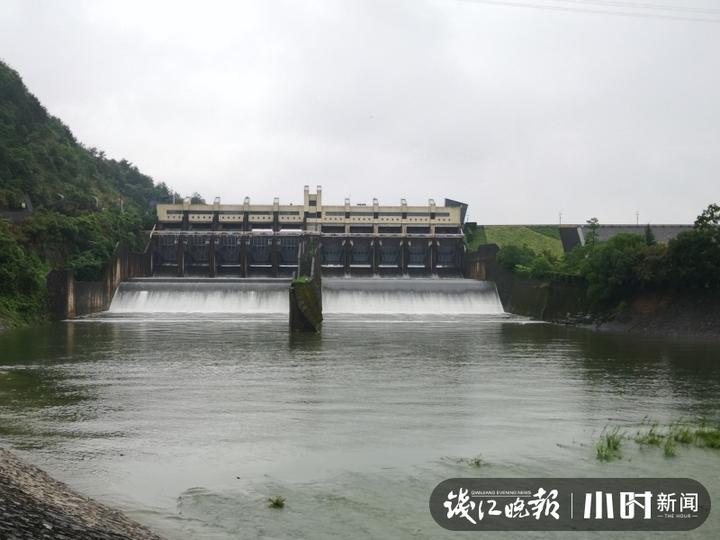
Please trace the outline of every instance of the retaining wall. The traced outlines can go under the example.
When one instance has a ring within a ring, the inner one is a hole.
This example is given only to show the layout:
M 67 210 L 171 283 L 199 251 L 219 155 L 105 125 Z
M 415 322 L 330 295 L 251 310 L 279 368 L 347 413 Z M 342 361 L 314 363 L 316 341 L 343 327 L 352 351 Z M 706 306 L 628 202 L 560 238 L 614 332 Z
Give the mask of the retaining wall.
M 473 279 L 495 281 L 504 310 L 507 312 L 549 321 L 556 321 L 574 319 L 584 316 L 588 311 L 586 296 L 586 285 L 580 280 L 575 281 L 541 280 L 524 277 L 509 271 L 497 264 L 496 257 L 499 247 L 494 244 L 479 246 L 478 252 L 466 254 L 465 277 Z
M 125 245 L 119 245 L 106 268 L 102 279 L 98 281 L 77 281 L 72 270 L 55 270 L 50 272 L 47 279 L 49 302 L 49 313 L 52 319 L 65 319 L 107 310 L 117 288 L 122 281 L 134 277 L 144 277 L 150 274 L 150 266 L 151 262 L 148 254 L 143 254 L 132 253 Z

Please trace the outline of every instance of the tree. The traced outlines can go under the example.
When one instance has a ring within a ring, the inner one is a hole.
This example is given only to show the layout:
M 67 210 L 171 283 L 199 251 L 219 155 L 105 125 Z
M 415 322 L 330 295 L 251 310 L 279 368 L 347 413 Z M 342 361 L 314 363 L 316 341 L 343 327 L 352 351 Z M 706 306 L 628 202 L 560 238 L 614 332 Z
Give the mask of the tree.
M 534 251 L 526 245 L 521 246 L 513 245 L 507 245 L 502 247 L 497 256 L 497 260 L 500 265 L 506 269 L 511 271 L 515 270 L 517 266 L 530 266 L 536 255 Z
M 646 245 L 650 246 L 656 244 L 656 239 L 651 227 L 650 228 L 650 224 L 647 224 L 645 230 L 645 241 Z
M 716 204 L 710 204 L 697 218 L 694 225 L 696 229 L 716 229 L 720 223 L 720 206 Z
M 591 299 L 597 302 L 606 302 L 618 299 L 638 289 L 642 283 L 638 276 L 638 267 L 644 257 L 646 246 L 642 236 L 635 234 L 624 234 L 617 235 L 604 242 L 599 244 L 590 253 L 583 268 L 583 273 L 588 282 L 588 293 Z
M 678 288 L 709 288 L 720 289 L 720 245 L 717 228 L 702 228 L 683 232 L 669 242 L 668 249 L 668 259 L 667 263 L 672 281 Z
M 206 204 L 205 200 L 198 192 L 194 192 L 191 196 L 191 204 Z
M 589 231 L 585 239 L 585 243 L 592 249 L 595 247 L 599 240 L 599 222 L 598 218 L 594 217 L 586 221 L 590 230 Z

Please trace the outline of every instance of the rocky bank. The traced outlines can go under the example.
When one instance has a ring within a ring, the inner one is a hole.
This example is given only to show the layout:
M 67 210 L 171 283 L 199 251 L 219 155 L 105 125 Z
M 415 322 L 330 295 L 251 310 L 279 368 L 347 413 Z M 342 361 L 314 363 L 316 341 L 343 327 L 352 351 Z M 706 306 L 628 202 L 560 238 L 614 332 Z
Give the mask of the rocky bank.
M 6 540 L 163 540 L 160 536 L 148 529 L 132 521 L 120 512 L 98 503 L 73 491 L 66 485 L 55 480 L 42 470 L 21 460 L 10 452 L 0 449 L 0 538 Z

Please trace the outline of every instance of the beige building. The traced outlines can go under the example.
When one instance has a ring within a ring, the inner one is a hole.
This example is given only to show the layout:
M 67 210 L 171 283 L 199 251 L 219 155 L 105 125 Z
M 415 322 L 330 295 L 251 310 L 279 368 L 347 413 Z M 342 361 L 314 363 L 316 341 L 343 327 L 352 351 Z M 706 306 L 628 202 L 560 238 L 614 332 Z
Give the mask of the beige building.
M 450 235 L 461 234 L 465 205 L 446 200 L 446 206 L 438 206 L 431 198 L 425 206 L 409 206 L 403 198 L 398 206 L 382 205 L 375 198 L 371 204 L 352 204 L 348 198 L 340 205 L 324 205 L 320 185 L 313 194 L 305 185 L 303 204 L 281 204 L 277 198 L 270 204 L 252 204 L 247 196 L 242 204 L 221 204 L 218 198 L 214 204 L 190 204 L 189 200 L 176 204 L 159 204 L 156 209 L 159 228 L 191 230 L 229 230 L 290 232 L 295 230 L 331 234 L 411 235 L 415 234 L 430 235 Z

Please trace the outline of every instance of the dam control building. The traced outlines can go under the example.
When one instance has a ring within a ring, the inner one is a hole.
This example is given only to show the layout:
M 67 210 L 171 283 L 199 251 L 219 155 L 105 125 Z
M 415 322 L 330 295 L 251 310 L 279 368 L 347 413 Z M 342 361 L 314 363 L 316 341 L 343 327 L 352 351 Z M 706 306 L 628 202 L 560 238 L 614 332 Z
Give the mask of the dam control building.
M 310 238 L 316 238 L 323 275 L 397 276 L 461 276 L 465 249 L 462 228 L 467 208 L 467 204 L 447 199 L 440 207 L 431 198 L 425 206 L 409 206 L 403 198 L 398 206 L 380 205 L 376 198 L 371 204 L 352 204 L 348 198 L 340 205 L 323 205 L 321 185 L 313 192 L 305 185 L 303 204 L 281 204 L 277 198 L 270 204 L 252 204 L 247 196 L 242 204 L 221 204 L 219 198 L 212 204 L 191 204 L 188 199 L 178 204 L 157 204 L 157 220 L 150 242 L 152 271 L 154 275 L 266 277 L 289 277 L 296 273 L 299 254 Z

